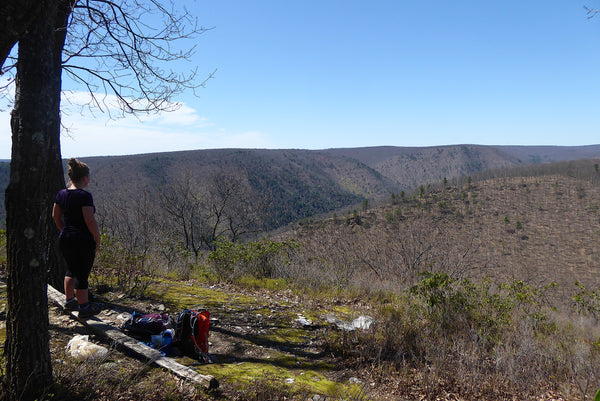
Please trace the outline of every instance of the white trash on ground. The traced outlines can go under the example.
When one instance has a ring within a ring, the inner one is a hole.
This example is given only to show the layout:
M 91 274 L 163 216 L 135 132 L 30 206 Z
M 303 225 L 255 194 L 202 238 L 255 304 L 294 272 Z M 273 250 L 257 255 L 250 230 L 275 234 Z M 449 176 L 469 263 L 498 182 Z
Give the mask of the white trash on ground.
M 100 359 L 105 357 L 108 353 L 108 349 L 102 346 L 93 343 L 89 341 L 89 335 L 75 335 L 68 343 L 66 348 L 68 353 L 77 360 L 81 361 L 89 359 Z
M 364 330 L 369 330 L 371 326 L 372 325 L 373 325 L 375 321 L 372 317 L 363 315 L 362 315 L 352 321 L 352 325 L 354 328 L 358 328 Z
M 368 316 L 362 315 L 350 322 L 345 321 L 338 318 L 333 315 L 327 315 L 326 320 L 328 323 L 336 325 L 339 329 L 347 331 L 353 331 L 357 329 L 369 330 L 375 321 L 372 317 Z
M 295 318 L 295 322 L 302 326 L 310 326 L 312 325 L 312 321 L 300 314 L 296 315 L 298 316 L 296 320 Z

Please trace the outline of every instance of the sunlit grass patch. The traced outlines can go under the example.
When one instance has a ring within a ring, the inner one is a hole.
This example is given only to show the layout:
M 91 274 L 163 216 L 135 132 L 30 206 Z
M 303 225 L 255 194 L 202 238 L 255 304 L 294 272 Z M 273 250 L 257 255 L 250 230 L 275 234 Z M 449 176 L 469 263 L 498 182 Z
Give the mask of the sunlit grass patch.
M 202 374 L 212 375 L 220 381 L 225 381 L 237 388 L 245 388 L 251 384 L 262 379 L 270 379 L 286 387 L 288 392 L 295 392 L 306 391 L 327 396 L 350 394 L 359 390 L 355 384 L 337 383 L 326 378 L 323 373 L 331 369 L 330 365 L 319 363 L 313 363 L 302 361 L 290 356 L 281 356 L 271 359 L 244 361 L 233 363 L 212 364 L 195 367 L 195 369 Z
M 206 288 L 196 285 L 192 282 L 179 282 L 162 279 L 147 291 L 148 296 L 160 300 L 177 310 L 190 309 L 200 309 L 200 308 L 220 310 L 225 306 L 230 310 L 243 310 L 258 303 L 256 299 L 252 297 L 239 294 L 232 294 L 217 288 Z
M 290 347 L 295 346 L 301 345 L 305 343 L 308 337 L 305 329 L 290 327 L 279 327 L 277 328 L 271 328 L 268 332 L 263 335 L 255 336 L 264 340 L 265 342 L 269 342 L 283 344 Z
M 235 281 L 240 285 L 249 288 L 260 289 L 264 289 L 272 291 L 278 291 L 288 289 L 291 285 L 284 279 L 260 278 L 249 276 L 243 276 Z

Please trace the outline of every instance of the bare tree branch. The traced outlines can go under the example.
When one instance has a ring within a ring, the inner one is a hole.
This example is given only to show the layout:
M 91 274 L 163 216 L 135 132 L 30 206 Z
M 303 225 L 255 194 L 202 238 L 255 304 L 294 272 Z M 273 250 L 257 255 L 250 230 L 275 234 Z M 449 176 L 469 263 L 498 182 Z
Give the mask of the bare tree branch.
M 600 11 L 600 10 L 591 8 L 586 6 L 584 6 L 584 8 L 587 12 L 587 18 L 590 19 L 594 18 Z
M 208 78 L 199 83 L 197 79 L 197 67 L 185 72 L 163 69 L 166 64 L 170 66 L 179 61 L 189 61 L 195 50 L 194 43 L 184 49 L 178 43 L 189 42 L 209 29 L 198 26 L 196 20 L 185 8 L 178 12 L 173 1 L 167 3 L 171 6 L 168 10 L 162 3 L 155 0 L 140 1 L 108 0 L 87 0 L 76 5 L 69 30 L 69 40 L 65 55 L 65 60 L 72 60 L 63 67 L 72 79 L 86 85 L 89 80 L 102 83 L 102 87 L 118 97 L 125 113 L 133 113 L 168 110 L 173 110 L 174 104 L 171 100 L 173 96 L 187 89 L 194 89 L 204 86 L 214 73 L 209 74 Z M 90 67 L 79 66 L 79 73 L 74 73 L 75 67 L 71 61 L 75 58 L 83 59 Z M 87 86 L 91 94 L 96 95 L 93 87 Z
M 214 77 L 216 69 L 199 80 L 198 67 L 190 64 L 195 53 L 197 37 L 211 29 L 199 26 L 196 18 L 184 7 L 174 0 L 165 1 L 151 0 L 78 0 L 74 5 L 67 30 L 66 44 L 63 50 L 63 72 L 76 84 L 85 87 L 92 99 L 88 106 L 108 113 L 111 118 L 118 117 L 112 108 L 105 103 L 106 97 L 114 95 L 118 100 L 121 115 L 175 110 L 181 106 L 173 98 L 184 91 L 190 90 L 195 94 L 195 90 L 206 86 L 207 81 Z M 14 78 L 8 74 L 8 81 L 0 90 L 6 95 L 8 87 Z M 13 71 L 14 60 L 9 64 L 2 72 Z

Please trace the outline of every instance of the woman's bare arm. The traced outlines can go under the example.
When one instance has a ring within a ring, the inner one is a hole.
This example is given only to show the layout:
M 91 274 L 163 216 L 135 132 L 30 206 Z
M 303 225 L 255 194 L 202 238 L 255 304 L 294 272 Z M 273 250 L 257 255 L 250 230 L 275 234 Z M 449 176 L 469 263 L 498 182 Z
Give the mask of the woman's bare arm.
M 89 230 L 93 236 L 95 240 L 96 244 L 96 251 L 98 251 L 100 243 L 100 235 L 97 223 L 94 214 L 94 208 L 91 206 L 82 206 L 82 210 L 85 222 Z
M 63 215 L 62 210 L 58 204 L 54 203 L 52 212 L 52 216 L 55 223 L 60 232 L 61 231 L 62 231 L 64 223 L 63 222 Z

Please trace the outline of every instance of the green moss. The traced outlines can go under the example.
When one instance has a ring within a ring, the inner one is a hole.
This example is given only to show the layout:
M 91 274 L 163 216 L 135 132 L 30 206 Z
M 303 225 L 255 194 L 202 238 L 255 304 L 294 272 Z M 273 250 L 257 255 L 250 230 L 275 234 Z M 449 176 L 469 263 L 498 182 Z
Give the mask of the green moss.
M 288 346 L 294 346 L 301 345 L 306 342 L 307 336 L 306 329 L 302 329 L 290 327 L 280 327 L 272 329 L 266 334 L 258 337 L 263 339 L 267 342 L 278 343 L 282 343 Z
M 152 288 L 147 291 L 148 296 L 159 299 L 176 310 L 205 308 L 211 310 L 221 310 L 225 308 L 231 311 L 239 311 L 248 309 L 251 306 L 258 305 L 259 302 L 253 297 L 236 294 L 232 294 L 219 289 L 203 288 L 192 283 L 167 281 L 163 279 Z
M 289 283 L 284 279 L 259 278 L 247 276 L 243 276 L 237 280 L 237 283 L 248 288 L 265 289 L 272 291 L 277 291 L 284 290 L 289 288 Z
M 240 388 L 244 388 L 255 381 L 264 378 L 279 380 L 289 386 L 291 391 L 296 391 L 302 389 L 307 389 L 311 392 L 327 396 L 342 394 L 348 394 L 358 390 L 355 385 L 348 385 L 331 381 L 322 374 L 332 368 L 325 364 L 316 364 L 299 361 L 292 357 L 282 356 L 277 358 L 260 361 L 247 361 L 236 363 L 212 364 L 196 367 L 197 371 L 202 374 L 214 376 L 218 381 L 226 381 Z
M 253 313 L 254 312 L 257 315 L 261 315 L 266 316 L 271 315 L 271 309 L 269 308 L 263 307 L 265 308 L 254 309 Z
M 260 346 L 260 356 L 249 356 L 234 362 L 218 363 L 199 365 L 196 360 L 189 358 L 177 358 L 179 362 L 196 370 L 200 373 L 214 376 L 218 380 L 230 384 L 241 389 L 261 381 L 268 382 L 272 379 L 282 383 L 292 393 L 306 391 L 323 395 L 327 397 L 339 397 L 361 390 L 355 385 L 337 383 L 325 377 L 336 367 L 315 358 L 305 346 L 314 339 L 315 332 L 298 326 L 294 322 L 301 314 L 318 324 L 324 315 L 332 313 L 344 319 L 354 319 L 357 313 L 347 306 L 337 306 L 329 310 L 302 310 L 296 307 L 290 307 L 284 300 L 236 294 L 217 287 L 206 288 L 193 282 L 179 282 L 164 277 L 157 280 L 147 292 L 148 296 L 167 305 L 171 312 L 187 309 L 207 308 L 213 316 L 226 320 L 236 314 L 243 315 L 244 320 L 260 322 L 262 329 L 241 335 L 235 340 L 243 342 L 249 349 Z M 256 285 L 262 289 L 269 287 L 280 290 L 286 281 L 263 279 L 243 282 L 246 288 Z
M 331 312 L 335 314 L 339 317 L 342 318 L 346 318 L 355 317 L 356 311 L 353 309 L 345 305 L 335 305 L 334 307 L 333 305 Z

